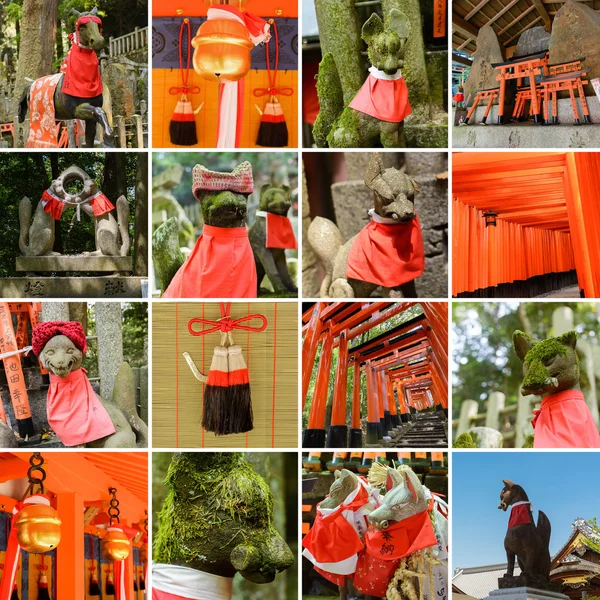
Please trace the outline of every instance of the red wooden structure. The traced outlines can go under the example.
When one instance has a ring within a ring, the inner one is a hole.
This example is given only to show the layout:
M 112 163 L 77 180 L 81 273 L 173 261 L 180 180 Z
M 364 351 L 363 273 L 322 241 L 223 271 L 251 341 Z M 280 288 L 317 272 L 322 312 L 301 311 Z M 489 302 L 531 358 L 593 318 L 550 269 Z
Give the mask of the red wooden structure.
M 423 313 L 394 327 L 392 323 L 387 331 L 363 342 L 358 340 L 359 336 L 399 315 L 417 302 L 383 302 L 371 303 L 349 302 L 319 302 L 307 308 L 303 315 L 303 409 L 306 402 L 318 347 L 322 346 L 316 381 L 310 404 L 308 424 L 303 436 L 303 447 L 356 448 L 363 446 L 363 434 L 361 423 L 361 380 L 364 375 L 366 381 L 367 403 L 366 443 L 370 445 L 380 445 L 391 440 L 390 433 L 399 434 L 400 438 L 412 428 L 414 415 L 435 410 L 447 414 L 448 398 L 448 328 L 447 303 L 428 302 L 420 303 Z M 328 411 L 330 379 L 334 381 L 330 423 L 326 429 L 326 418 Z M 332 354 L 337 347 L 339 353 L 336 374 L 331 374 Z M 352 398 L 348 392 L 348 367 L 353 367 Z
M 597 153 L 545 152 L 519 152 L 515 153 L 455 153 L 453 158 L 453 295 L 503 296 L 531 297 L 563 286 L 565 281 L 575 273 L 578 286 L 583 297 L 597 297 L 600 293 L 600 246 L 597 241 L 600 228 L 600 193 L 597 183 L 600 178 L 600 157 Z M 486 225 L 485 212 L 496 212 L 495 225 Z

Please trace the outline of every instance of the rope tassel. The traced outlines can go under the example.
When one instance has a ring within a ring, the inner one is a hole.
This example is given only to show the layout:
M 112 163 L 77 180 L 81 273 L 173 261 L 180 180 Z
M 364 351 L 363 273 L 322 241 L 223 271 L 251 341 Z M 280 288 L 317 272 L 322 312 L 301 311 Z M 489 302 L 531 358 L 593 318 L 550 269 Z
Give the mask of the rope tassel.
M 223 346 L 216 346 L 208 376 L 204 396 L 204 407 L 202 419 L 202 425 L 205 430 L 214 432 L 217 435 L 226 435 L 230 433 L 230 423 L 233 417 L 231 404 L 229 398 L 229 386 L 228 349 Z
M 244 359 L 241 346 L 237 345 L 233 345 L 228 348 L 229 368 L 229 400 L 232 413 L 231 426 L 231 433 L 244 433 L 253 430 L 253 415 L 250 390 L 249 376 L 247 366 Z

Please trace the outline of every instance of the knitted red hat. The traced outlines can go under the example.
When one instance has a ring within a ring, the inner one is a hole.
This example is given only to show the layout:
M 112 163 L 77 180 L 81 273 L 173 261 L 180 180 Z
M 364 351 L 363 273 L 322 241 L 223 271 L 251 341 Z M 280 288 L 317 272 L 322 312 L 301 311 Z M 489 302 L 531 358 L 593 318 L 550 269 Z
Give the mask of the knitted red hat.
M 192 190 L 195 197 L 197 198 L 198 191 L 223 191 L 227 190 L 244 194 L 249 194 L 254 191 L 252 167 L 248 160 L 238 165 L 231 173 L 226 173 L 211 171 L 201 165 L 196 165 L 193 170 L 193 181 Z
M 84 354 L 88 351 L 86 337 L 80 322 L 51 321 L 38 324 L 33 330 L 32 341 L 32 348 L 35 355 L 39 356 L 50 339 L 58 335 L 63 335 L 69 338 L 78 349 Z

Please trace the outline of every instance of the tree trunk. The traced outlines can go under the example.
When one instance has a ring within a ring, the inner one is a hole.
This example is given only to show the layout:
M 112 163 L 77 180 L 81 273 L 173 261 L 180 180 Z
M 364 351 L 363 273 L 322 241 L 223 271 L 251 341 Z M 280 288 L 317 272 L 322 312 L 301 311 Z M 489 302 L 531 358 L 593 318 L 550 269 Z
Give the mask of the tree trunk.
M 126 176 L 125 153 L 107 152 L 105 156 L 104 174 L 102 192 L 110 199 L 113 204 L 116 204 L 117 199 L 122 195 L 127 198 L 127 185 Z
M 138 161 L 137 169 L 136 192 L 135 196 L 136 204 L 135 208 L 134 251 L 134 272 L 137 276 L 144 277 L 148 277 L 148 154 L 141 152 L 137 153 Z
M 26 86 L 26 78 L 36 79 L 51 74 L 56 36 L 56 24 L 58 16 L 58 0 L 23 0 L 22 19 L 20 25 L 20 47 L 23 51 L 19 52 L 12 109 L 12 114 L 16 115 L 18 105 L 22 92 Z
M 64 246 L 62 238 L 62 231 L 61 224 L 62 223 L 58 222 L 55 228 L 55 238 L 53 247 L 53 251 L 61 253 L 64 253 Z M 55 153 L 49 153 L 49 155 L 51 166 L 51 173 L 52 180 L 56 180 L 60 174 L 58 163 L 58 155 Z
M 63 59 L 65 53 L 63 43 L 63 32 L 62 23 L 59 17 L 56 26 L 56 55 L 59 60 Z

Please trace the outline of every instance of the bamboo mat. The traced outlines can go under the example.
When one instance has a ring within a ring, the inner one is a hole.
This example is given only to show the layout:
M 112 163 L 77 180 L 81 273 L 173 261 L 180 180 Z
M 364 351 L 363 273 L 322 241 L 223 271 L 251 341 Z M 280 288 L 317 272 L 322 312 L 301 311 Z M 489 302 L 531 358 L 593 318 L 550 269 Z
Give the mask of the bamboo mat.
M 248 433 L 218 437 L 201 429 L 203 386 L 193 375 L 181 353 L 188 352 L 201 372 L 206 374 L 210 367 L 214 348 L 221 340 L 218 332 L 195 338 L 188 331 L 188 321 L 193 318 L 217 319 L 221 317 L 219 303 L 187 303 L 154 303 L 153 308 L 152 380 L 153 384 L 152 400 L 153 444 L 154 448 L 221 448 L 225 447 L 240 448 L 298 447 L 298 316 L 296 303 L 231 303 L 231 315 L 233 319 L 256 313 L 264 315 L 269 322 L 265 331 L 259 333 L 234 330 L 234 343 L 241 345 L 249 370 L 255 429 Z

